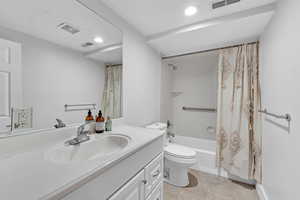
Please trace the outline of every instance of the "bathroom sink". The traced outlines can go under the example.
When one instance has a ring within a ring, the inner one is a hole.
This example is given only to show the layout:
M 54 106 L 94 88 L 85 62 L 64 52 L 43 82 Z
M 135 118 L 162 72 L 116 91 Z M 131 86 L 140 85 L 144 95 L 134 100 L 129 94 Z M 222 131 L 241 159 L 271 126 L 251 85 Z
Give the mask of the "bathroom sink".
M 45 154 L 45 158 L 53 162 L 60 163 L 65 163 L 85 161 L 92 160 L 100 158 L 107 158 L 112 155 L 122 150 L 128 145 L 130 141 L 130 137 L 124 135 L 118 134 L 107 134 L 103 135 L 92 136 L 88 142 L 83 143 L 74 146 L 72 145 L 67 146 L 63 144 L 65 142 L 62 142 L 49 150 Z

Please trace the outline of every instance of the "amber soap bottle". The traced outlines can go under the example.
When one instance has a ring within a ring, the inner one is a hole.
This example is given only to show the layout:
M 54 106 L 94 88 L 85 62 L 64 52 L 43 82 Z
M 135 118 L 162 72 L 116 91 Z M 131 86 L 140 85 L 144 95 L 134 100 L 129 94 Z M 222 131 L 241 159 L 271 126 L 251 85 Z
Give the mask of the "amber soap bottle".
M 102 113 L 100 109 L 97 117 L 96 120 L 96 133 L 103 133 L 105 129 L 105 119 L 102 115 Z
M 90 111 L 89 109 L 88 114 L 85 119 L 86 122 L 90 122 L 94 120 L 94 118 L 93 118 L 91 110 Z

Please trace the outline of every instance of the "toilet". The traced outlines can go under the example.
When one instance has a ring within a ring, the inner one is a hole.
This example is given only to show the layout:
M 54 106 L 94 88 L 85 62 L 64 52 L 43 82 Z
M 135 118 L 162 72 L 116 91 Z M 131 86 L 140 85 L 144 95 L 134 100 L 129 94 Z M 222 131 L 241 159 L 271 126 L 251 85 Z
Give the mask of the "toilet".
M 181 145 L 170 143 L 167 137 L 167 125 L 163 123 L 155 123 L 150 125 L 146 126 L 146 128 L 154 129 L 158 129 L 164 133 L 164 181 L 175 186 L 181 187 L 185 187 L 189 184 L 188 173 L 188 168 L 196 164 L 196 152 L 192 149 Z

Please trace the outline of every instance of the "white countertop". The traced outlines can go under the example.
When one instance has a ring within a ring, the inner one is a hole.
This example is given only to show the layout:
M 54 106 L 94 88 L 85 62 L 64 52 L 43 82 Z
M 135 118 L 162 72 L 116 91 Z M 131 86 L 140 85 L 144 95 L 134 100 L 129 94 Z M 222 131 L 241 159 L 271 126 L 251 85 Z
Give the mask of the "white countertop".
M 104 172 L 109 167 L 116 164 L 120 161 L 161 136 L 162 133 L 155 130 L 122 125 L 114 127 L 113 131 L 105 134 L 113 133 L 127 135 L 132 139 L 128 146 L 119 152 L 104 160 L 100 158 L 92 160 L 83 161 L 65 164 L 52 162 L 45 158 L 45 152 L 51 147 L 59 142 L 65 142 L 67 139 L 76 135 L 76 129 L 69 128 L 61 129 L 59 133 L 54 131 L 47 133 L 34 134 L 30 135 L 10 138 L 0 139 L 0 158 L 1 162 L 0 167 L 0 191 L 1 199 L 10 200 L 21 200 L 49 199 L 79 184 L 92 176 L 96 173 L 98 174 Z

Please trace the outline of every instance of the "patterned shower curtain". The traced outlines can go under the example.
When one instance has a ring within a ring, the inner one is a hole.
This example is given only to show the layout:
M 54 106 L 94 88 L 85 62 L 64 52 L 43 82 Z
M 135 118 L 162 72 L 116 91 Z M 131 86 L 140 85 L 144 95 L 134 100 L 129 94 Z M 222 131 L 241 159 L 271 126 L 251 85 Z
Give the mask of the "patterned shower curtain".
M 101 106 L 103 114 L 106 119 L 108 116 L 114 119 L 116 118 L 120 118 L 121 116 L 121 111 L 122 81 L 122 65 L 118 65 L 110 66 L 109 65 L 106 67 L 105 76 L 105 82 L 102 100 L 102 104 Z
M 258 53 L 259 43 L 254 43 L 221 50 L 219 57 L 218 80 L 218 106 L 217 129 L 217 164 L 219 168 L 225 169 L 228 173 L 247 180 L 255 180 L 261 182 L 261 125 L 261 116 L 258 111 L 261 106 L 261 100 L 259 80 L 259 72 Z

